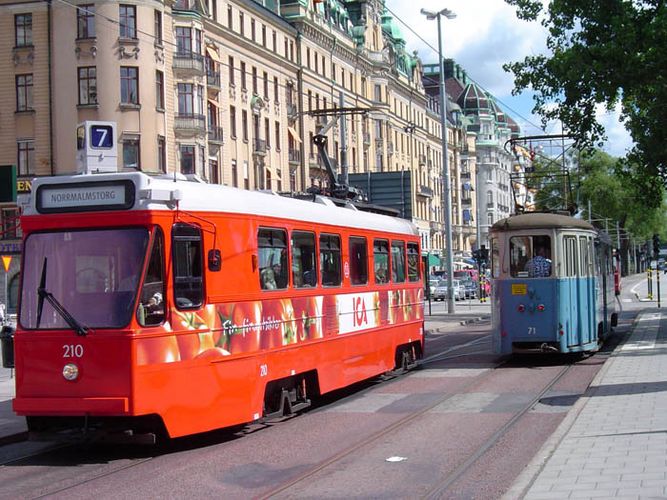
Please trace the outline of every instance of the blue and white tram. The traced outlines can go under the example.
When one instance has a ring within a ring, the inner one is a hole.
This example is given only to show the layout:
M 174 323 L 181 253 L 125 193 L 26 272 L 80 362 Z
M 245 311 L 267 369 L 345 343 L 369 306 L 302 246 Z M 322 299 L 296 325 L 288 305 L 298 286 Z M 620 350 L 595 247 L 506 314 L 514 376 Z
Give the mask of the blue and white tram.
M 492 282 L 492 315 L 494 352 L 504 354 L 523 352 L 548 352 L 571 353 L 597 350 L 618 320 L 614 297 L 614 264 L 610 238 L 585 221 L 554 213 L 524 213 L 495 222 L 490 231 Z

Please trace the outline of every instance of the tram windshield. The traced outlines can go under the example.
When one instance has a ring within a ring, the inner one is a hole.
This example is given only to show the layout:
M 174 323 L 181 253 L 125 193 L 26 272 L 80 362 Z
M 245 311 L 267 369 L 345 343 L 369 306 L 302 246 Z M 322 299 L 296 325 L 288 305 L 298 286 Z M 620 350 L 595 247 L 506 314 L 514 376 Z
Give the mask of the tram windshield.
M 516 236 L 510 238 L 510 273 L 512 277 L 527 278 L 548 277 L 552 275 L 551 246 L 551 238 L 548 236 L 541 235 L 539 236 Z
M 55 329 L 70 328 L 71 324 L 55 309 L 50 301 L 40 300 L 39 288 L 45 289 L 75 321 L 89 328 L 119 328 L 129 324 L 143 266 L 149 234 L 145 228 L 115 229 L 47 232 L 30 234 L 25 242 L 23 269 L 20 320 L 23 327 L 29 329 Z

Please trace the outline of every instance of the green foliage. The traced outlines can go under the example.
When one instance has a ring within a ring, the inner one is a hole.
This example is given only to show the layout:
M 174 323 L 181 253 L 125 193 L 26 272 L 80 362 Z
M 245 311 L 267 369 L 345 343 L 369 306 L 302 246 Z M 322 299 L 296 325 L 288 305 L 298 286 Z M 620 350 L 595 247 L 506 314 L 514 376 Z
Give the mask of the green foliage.
M 625 160 L 619 160 L 599 150 L 592 150 L 579 153 L 575 151 L 572 159 L 579 167 L 570 171 L 572 194 L 568 193 L 567 184 L 563 181 L 561 164 L 542 157 L 535 160 L 536 173 L 532 179 L 527 175 L 528 188 L 537 189 L 536 198 L 537 210 L 547 210 L 561 207 L 569 195 L 574 197 L 580 210 L 584 210 L 584 217 L 588 219 L 588 205 L 590 200 L 592 219 L 600 219 L 597 224 L 605 228 L 604 220 L 608 219 L 613 229 L 617 220 L 620 227 L 639 240 L 649 239 L 653 233 L 661 233 L 665 239 L 667 228 L 667 205 L 662 197 L 662 189 L 658 186 L 658 194 L 660 201 L 657 207 L 649 206 L 646 202 L 646 190 L 656 187 L 643 184 L 643 179 L 637 179 L 637 170 Z
M 623 121 L 635 144 L 622 169 L 625 181 L 634 183 L 642 191 L 647 206 L 658 207 L 662 204 L 663 185 L 667 179 L 667 130 L 665 123 L 667 99 L 667 6 L 663 0 L 644 0 L 640 2 L 627 0 L 601 1 L 587 0 L 552 0 L 545 7 L 541 0 L 504 0 L 516 7 L 518 18 L 530 21 L 540 21 L 549 31 L 546 44 L 551 54 L 528 56 L 523 61 L 508 63 L 503 68 L 515 75 L 515 94 L 527 89 L 535 90 L 535 112 L 542 116 L 544 122 L 559 119 L 576 139 L 579 149 L 591 149 L 605 139 L 603 127 L 596 120 L 596 108 L 603 106 L 610 110 L 620 103 Z

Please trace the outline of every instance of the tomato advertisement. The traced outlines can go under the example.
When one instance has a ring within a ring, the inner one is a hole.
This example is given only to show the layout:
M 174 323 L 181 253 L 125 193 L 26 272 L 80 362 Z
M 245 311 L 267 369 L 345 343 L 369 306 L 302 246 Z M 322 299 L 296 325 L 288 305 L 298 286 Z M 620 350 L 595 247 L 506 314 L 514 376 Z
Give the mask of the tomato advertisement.
M 212 359 L 241 354 L 246 354 L 322 339 L 328 334 L 338 335 L 375 328 L 385 324 L 397 324 L 401 322 L 423 319 L 420 289 L 317 296 L 300 297 L 208 305 L 197 311 L 184 311 L 172 310 L 173 328 L 168 322 L 163 325 L 165 335 L 160 337 L 139 338 L 137 342 L 137 359 L 139 364 L 165 363 L 205 358 Z

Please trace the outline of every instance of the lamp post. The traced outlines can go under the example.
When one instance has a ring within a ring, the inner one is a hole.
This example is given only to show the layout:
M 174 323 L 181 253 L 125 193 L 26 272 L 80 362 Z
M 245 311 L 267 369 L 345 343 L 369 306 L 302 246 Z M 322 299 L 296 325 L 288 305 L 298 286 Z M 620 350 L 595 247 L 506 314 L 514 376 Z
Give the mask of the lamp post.
M 440 114 L 442 141 L 443 173 L 443 207 L 445 223 L 446 266 L 447 278 L 448 302 L 448 313 L 455 313 L 455 303 L 453 289 L 453 260 L 451 214 L 451 193 L 450 176 L 448 162 L 448 143 L 446 121 L 447 105 L 445 89 L 444 62 L 442 48 L 441 17 L 444 16 L 448 19 L 453 19 L 457 16 L 447 8 L 437 12 L 425 9 L 421 9 L 421 13 L 429 20 L 437 19 L 439 59 L 439 80 L 440 102 Z

